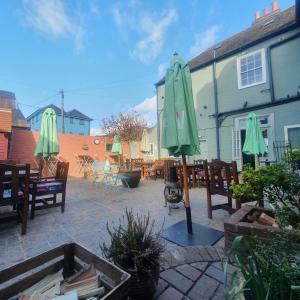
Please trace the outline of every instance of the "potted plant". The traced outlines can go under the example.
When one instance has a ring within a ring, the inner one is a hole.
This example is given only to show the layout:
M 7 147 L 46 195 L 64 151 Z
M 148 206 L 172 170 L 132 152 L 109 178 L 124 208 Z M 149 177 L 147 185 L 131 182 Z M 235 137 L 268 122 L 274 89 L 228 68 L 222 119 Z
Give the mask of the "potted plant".
M 107 134 L 111 136 L 118 134 L 123 142 L 127 143 L 129 150 L 129 158 L 131 162 L 131 149 L 130 144 L 135 141 L 141 141 L 142 137 L 142 133 L 147 124 L 144 118 L 134 112 L 129 112 L 125 114 L 113 115 L 110 117 L 102 120 L 102 125 L 103 131 Z M 132 169 L 132 165 L 130 162 L 129 166 L 129 170 L 121 169 L 120 173 L 128 178 L 127 182 L 131 188 L 137 187 L 140 181 L 141 177 L 141 169 Z M 125 185 L 123 181 L 124 186 Z
M 259 240 L 256 244 L 242 236 L 236 237 L 228 253 L 224 267 L 225 279 L 225 284 L 227 292 L 227 299 L 231 300 L 244 299 L 269 300 L 294 299 L 299 299 L 300 295 L 300 261 L 295 250 L 292 246 L 291 239 L 287 230 L 284 234 L 279 234 L 272 243 L 265 243 Z M 228 281 L 229 276 L 227 276 L 228 262 L 231 262 L 237 269 L 232 276 L 230 281 Z M 245 250 L 247 253 L 247 258 L 244 254 Z
M 131 276 L 130 282 L 129 295 L 132 299 L 153 299 L 158 281 L 160 266 L 159 262 L 161 253 L 164 249 L 160 236 L 162 232 L 154 233 L 155 222 L 150 220 L 149 214 L 145 216 L 137 214 L 135 217 L 132 210 L 126 210 L 125 216 L 120 221 L 120 225 L 111 228 L 107 223 L 107 229 L 111 239 L 111 244 L 108 246 L 104 243 L 101 247 L 102 252 L 107 259 L 111 260 L 117 265 L 128 272 Z

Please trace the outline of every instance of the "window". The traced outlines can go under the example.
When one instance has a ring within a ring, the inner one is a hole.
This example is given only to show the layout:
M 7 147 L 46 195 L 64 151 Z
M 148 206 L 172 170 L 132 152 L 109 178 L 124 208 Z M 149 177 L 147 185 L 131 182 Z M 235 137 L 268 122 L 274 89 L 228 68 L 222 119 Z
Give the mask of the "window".
M 300 148 L 300 124 L 295 124 L 297 125 L 292 125 L 286 126 L 284 127 L 285 135 L 285 139 L 286 141 L 290 141 L 292 148 Z
M 154 148 L 153 143 L 150 143 L 150 148 L 149 155 L 153 156 L 154 154 Z
M 110 143 L 106 144 L 106 151 L 109 152 L 113 149 L 112 148 L 113 144 L 108 144 Z
M 248 54 L 244 56 L 238 57 L 237 62 L 238 84 L 238 88 L 240 89 L 252 86 L 266 82 L 265 56 L 265 50 L 264 49 Z
M 79 135 L 84 135 L 84 133 L 79 133 Z
M 71 116 L 70 118 L 70 124 L 73 124 L 73 120 L 74 120 Z
M 80 120 L 79 123 L 80 125 L 84 125 L 84 120 Z

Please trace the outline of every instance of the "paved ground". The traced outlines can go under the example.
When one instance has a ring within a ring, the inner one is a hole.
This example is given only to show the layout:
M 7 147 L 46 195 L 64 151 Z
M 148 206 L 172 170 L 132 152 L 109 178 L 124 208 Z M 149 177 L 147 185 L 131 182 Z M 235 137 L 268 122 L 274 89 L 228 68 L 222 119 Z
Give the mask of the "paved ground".
M 99 243 L 107 242 L 106 222 L 117 222 L 127 208 L 131 208 L 140 213 L 149 213 L 157 222 L 159 227 L 164 223 L 165 227 L 185 219 L 185 211 L 183 207 L 172 211 L 172 215 L 168 216 L 168 209 L 163 206 L 163 184 L 162 180 L 152 181 L 142 181 L 139 187 L 130 191 L 125 189 L 108 191 L 88 181 L 77 179 L 70 179 L 68 183 L 66 207 L 66 212 L 62 215 L 59 209 L 54 208 L 48 211 L 40 211 L 33 220 L 29 220 L 26 236 L 20 236 L 20 226 L 14 222 L 0 224 L 0 270 L 12 264 L 38 254 L 64 242 L 74 240 L 100 255 Z M 212 258 L 215 248 L 208 249 L 208 256 L 196 254 L 199 248 L 188 261 L 182 258 L 182 254 L 173 259 L 171 265 L 167 258 L 162 266 L 161 279 L 158 293 L 159 299 L 181 299 L 185 294 L 191 299 L 222 299 L 222 279 L 220 274 L 215 276 L 215 269 L 219 269 L 221 265 L 214 263 L 220 261 L 220 256 Z M 229 216 L 225 211 L 219 210 L 214 212 L 213 220 L 207 219 L 206 200 L 206 192 L 204 188 L 197 188 L 190 191 L 193 222 L 206 225 L 222 230 L 224 221 Z M 165 255 L 169 252 L 180 253 L 187 248 L 178 247 L 168 243 Z M 181 288 L 180 282 L 185 282 L 185 288 Z M 202 298 L 197 297 L 199 292 L 204 293 Z M 218 244 L 218 250 L 222 245 L 222 239 Z M 210 293 L 204 291 L 209 287 Z M 193 265 L 199 261 L 200 264 Z M 216 198 L 216 202 L 221 200 Z

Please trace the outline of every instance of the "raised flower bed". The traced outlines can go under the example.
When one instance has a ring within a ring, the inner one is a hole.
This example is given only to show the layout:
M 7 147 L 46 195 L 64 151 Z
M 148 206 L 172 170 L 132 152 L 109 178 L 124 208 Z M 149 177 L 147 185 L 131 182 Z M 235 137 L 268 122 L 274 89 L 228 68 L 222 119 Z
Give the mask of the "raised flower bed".
M 260 240 L 270 241 L 274 238 L 276 234 L 280 233 L 283 229 L 274 226 L 258 223 L 255 219 L 253 222 L 253 214 L 261 215 L 263 213 L 272 218 L 274 218 L 274 215 L 272 211 L 264 208 L 251 206 L 249 205 L 245 205 L 235 213 L 224 223 L 225 239 L 225 247 L 228 248 L 230 247 L 233 241 L 237 236 L 242 235 L 249 238 L 262 239 Z M 300 239 L 300 230 L 292 229 L 291 234 Z

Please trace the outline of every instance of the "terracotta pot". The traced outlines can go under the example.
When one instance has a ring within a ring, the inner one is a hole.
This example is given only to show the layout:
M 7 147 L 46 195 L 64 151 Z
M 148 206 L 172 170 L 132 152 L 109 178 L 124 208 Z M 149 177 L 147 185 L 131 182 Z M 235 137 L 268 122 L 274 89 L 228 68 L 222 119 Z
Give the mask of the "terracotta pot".
M 121 175 L 127 176 L 128 178 L 128 180 L 127 181 L 130 188 L 136 188 L 139 184 L 141 177 L 141 170 L 139 169 L 135 169 L 131 170 L 122 170 L 118 173 Z M 126 187 L 127 187 L 125 180 L 122 180 L 123 185 Z

